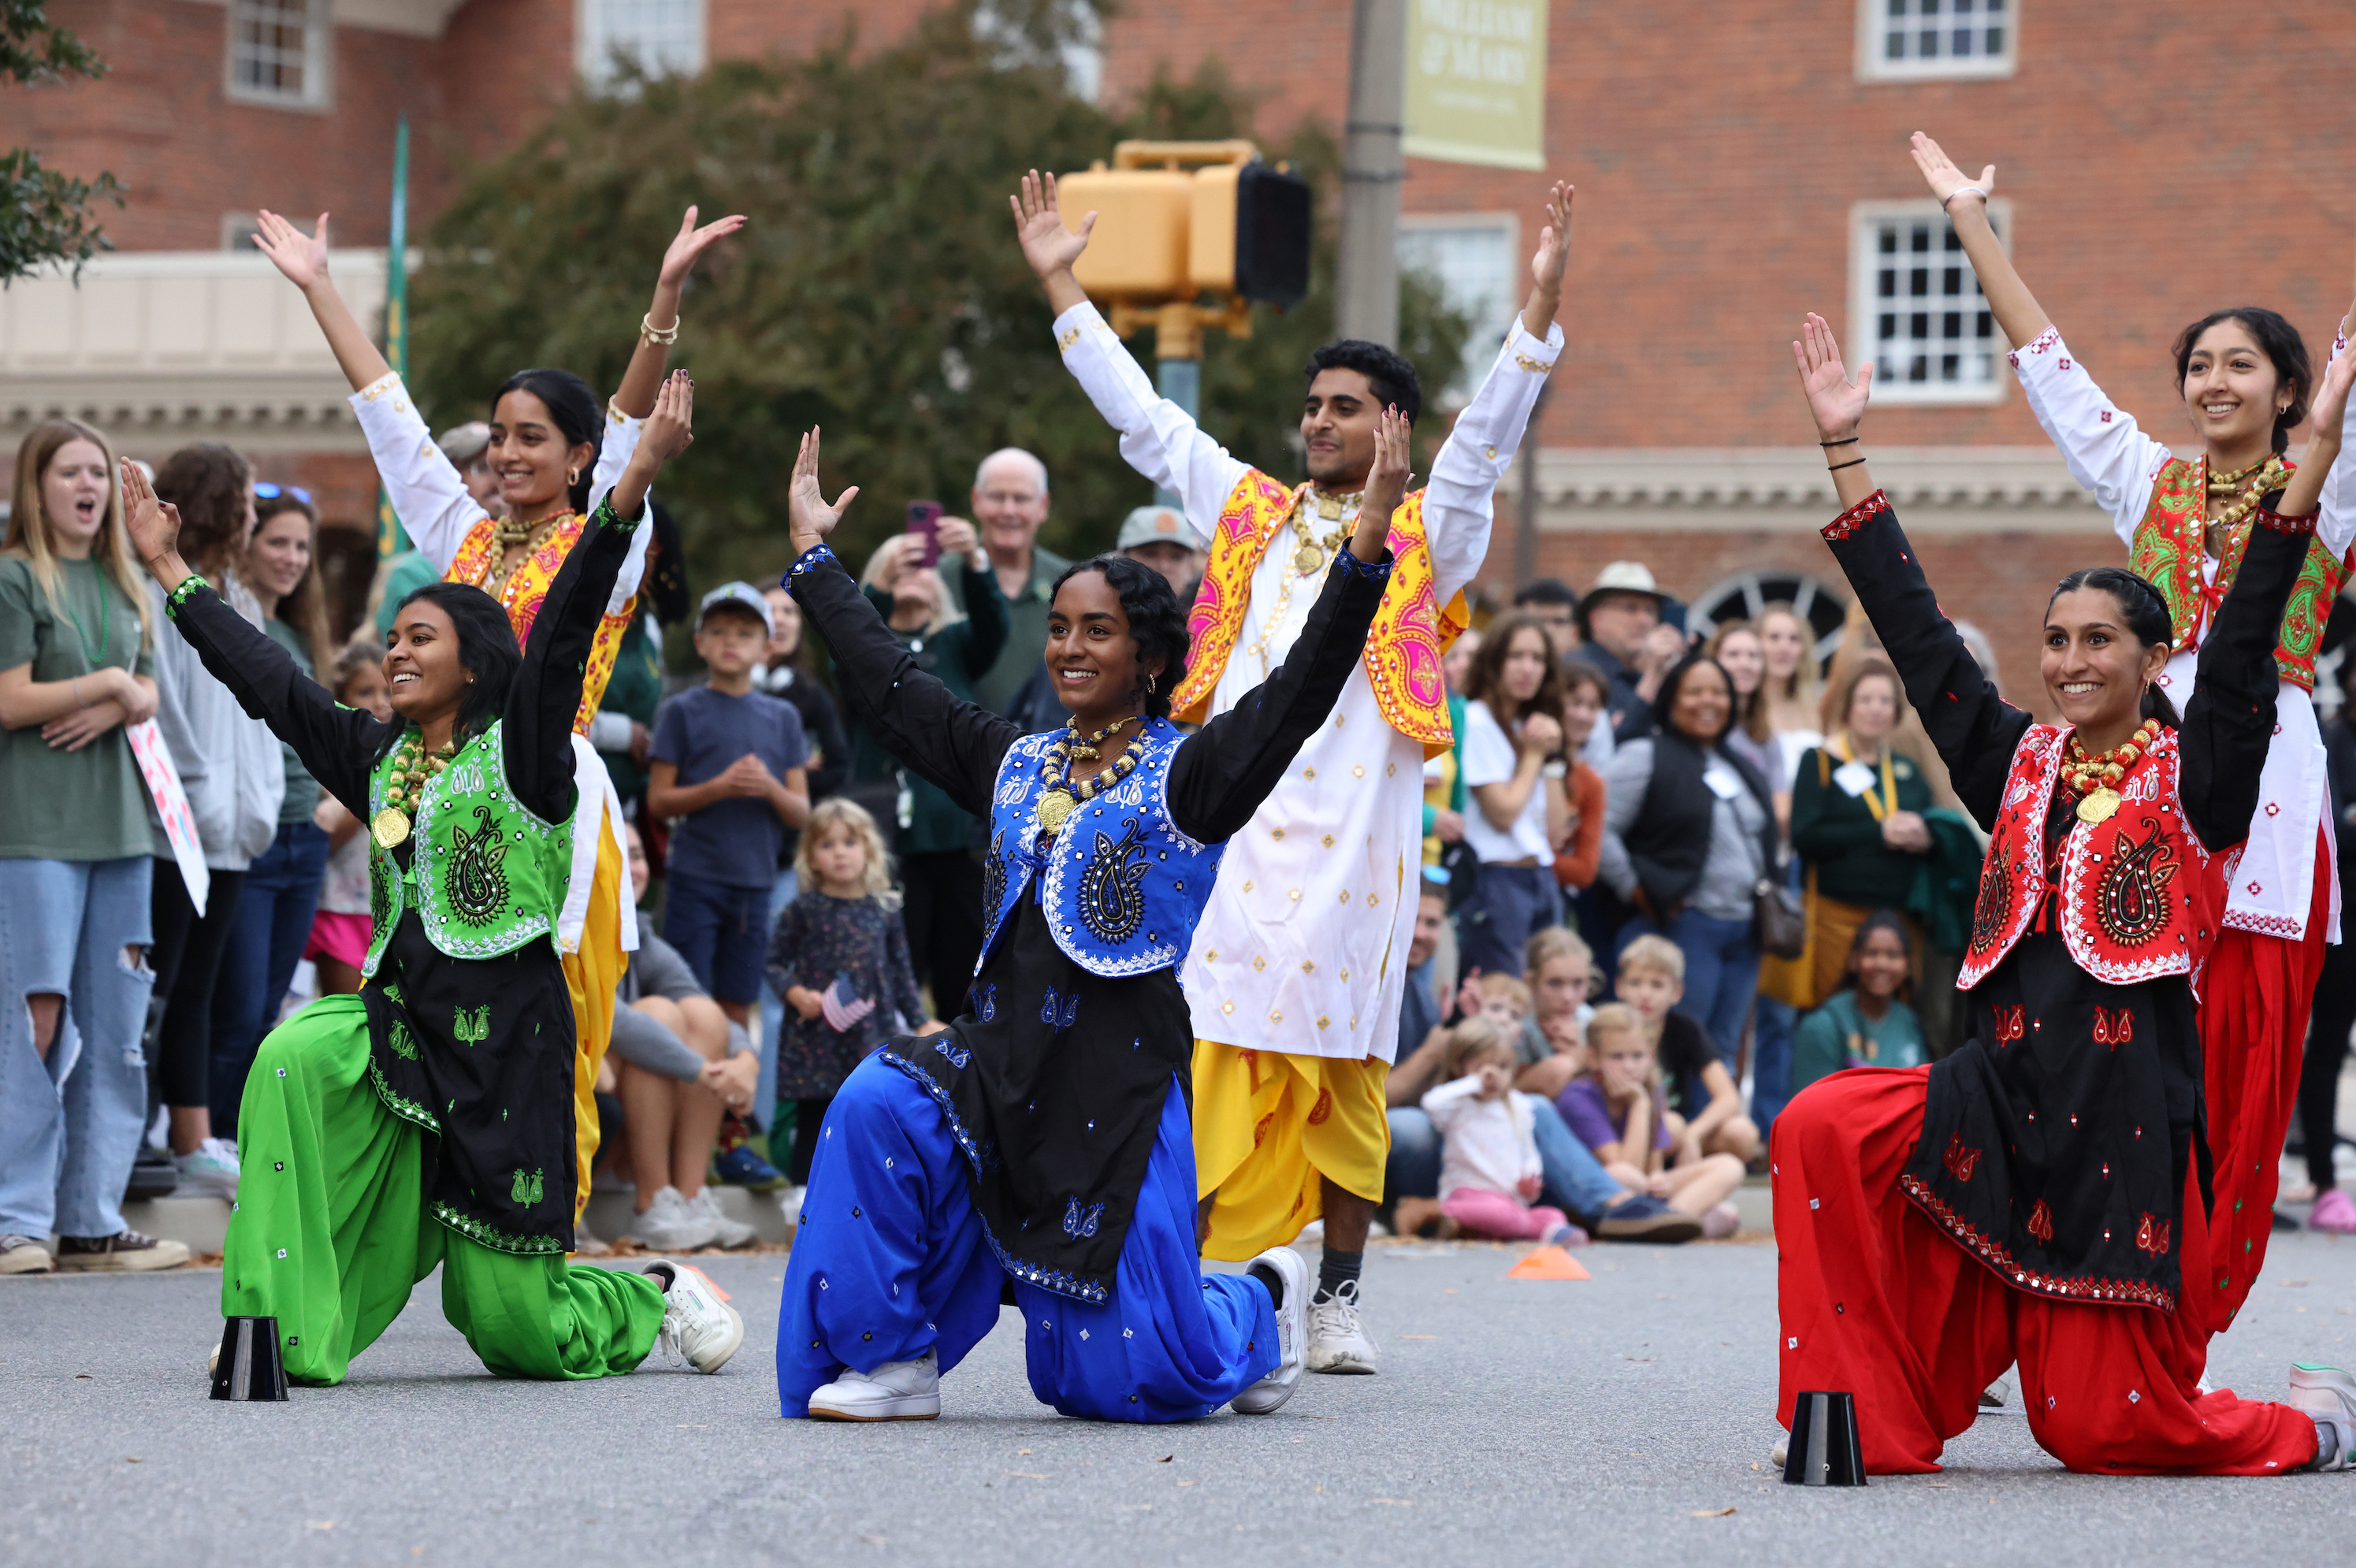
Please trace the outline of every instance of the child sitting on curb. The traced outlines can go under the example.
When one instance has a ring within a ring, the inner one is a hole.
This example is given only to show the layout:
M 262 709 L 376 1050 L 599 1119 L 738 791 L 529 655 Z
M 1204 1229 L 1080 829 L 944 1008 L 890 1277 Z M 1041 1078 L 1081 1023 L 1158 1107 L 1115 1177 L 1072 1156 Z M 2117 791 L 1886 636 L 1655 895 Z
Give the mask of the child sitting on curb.
M 1493 1239 L 1534 1239 L 1552 1244 L 1583 1245 L 1589 1238 L 1558 1208 L 1536 1203 L 1542 1187 L 1542 1168 L 1534 1132 L 1534 1112 L 1528 1097 L 1510 1088 L 1517 1058 L 1510 1036 L 1487 1017 L 1462 1020 L 1451 1032 L 1448 1081 L 1423 1096 L 1422 1107 L 1443 1139 L 1440 1208 L 1460 1235 Z
M 1708 1155 L 1729 1155 L 1741 1166 L 1757 1155 L 1762 1145 L 1756 1124 L 1743 1112 L 1740 1090 L 1699 1022 L 1674 1009 L 1684 994 L 1685 954 L 1674 942 L 1654 934 L 1631 940 L 1621 953 L 1614 983 L 1619 998 L 1637 1012 L 1668 1096 L 1662 1116 L 1675 1144 L 1675 1165 L 1693 1165 Z
M 1526 945 L 1525 976 L 1532 1000 L 1531 1015 L 1522 1022 L 1516 1041 L 1519 1059 L 1515 1088 L 1552 1101 L 1585 1067 L 1584 1030 L 1594 1011 L 1589 1001 L 1594 974 L 1592 951 L 1577 932 L 1567 927 L 1551 927 L 1536 933 Z
M 1570 1084 L 1556 1102 L 1566 1122 L 1587 1144 L 1609 1176 L 1631 1189 L 1665 1199 L 1672 1208 L 1701 1220 L 1704 1235 L 1719 1240 L 1734 1234 L 1740 1217 L 1727 1199 L 1744 1179 L 1743 1162 L 1726 1153 L 1686 1158 L 1667 1123 L 1653 1047 L 1642 1015 L 1630 1004 L 1615 1004 L 1598 1009 L 1588 1026 L 1589 1072 Z

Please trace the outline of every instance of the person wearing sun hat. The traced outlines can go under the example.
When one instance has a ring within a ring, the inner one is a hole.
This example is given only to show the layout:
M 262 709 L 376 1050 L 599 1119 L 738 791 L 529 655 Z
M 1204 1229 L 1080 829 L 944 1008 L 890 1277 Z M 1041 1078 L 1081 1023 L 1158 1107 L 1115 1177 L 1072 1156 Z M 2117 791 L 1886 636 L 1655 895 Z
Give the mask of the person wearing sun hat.
M 1614 561 L 1604 566 L 1580 602 L 1576 617 L 1583 644 L 1574 656 L 1601 672 L 1609 687 L 1608 707 L 1615 740 L 1634 738 L 1648 718 L 1663 675 L 1686 648 L 1684 633 L 1663 622 L 1663 610 L 1670 596 L 1659 590 L 1650 568 L 1639 561 Z

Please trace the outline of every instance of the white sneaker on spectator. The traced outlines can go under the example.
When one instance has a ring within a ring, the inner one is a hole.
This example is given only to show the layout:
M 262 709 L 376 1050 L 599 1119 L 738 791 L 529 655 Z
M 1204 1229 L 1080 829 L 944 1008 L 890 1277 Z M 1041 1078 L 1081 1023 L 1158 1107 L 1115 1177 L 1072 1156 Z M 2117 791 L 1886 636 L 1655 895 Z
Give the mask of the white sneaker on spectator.
M 632 1240 L 660 1252 L 692 1251 L 711 1244 L 716 1239 L 717 1228 L 703 1213 L 691 1208 L 676 1188 L 666 1185 L 655 1194 L 649 1208 L 634 1216 L 627 1233 Z
M 659 1341 L 663 1348 L 680 1357 L 696 1371 L 716 1373 L 740 1347 L 744 1334 L 741 1316 L 719 1297 L 701 1273 L 665 1258 L 649 1263 L 643 1272 L 662 1284 L 665 1311 Z
M 155 1238 L 127 1228 L 112 1236 L 102 1238 L 77 1238 L 59 1235 L 54 1260 L 57 1269 L 115 1272 L 141 1272 L 174 1268 L 188 1263 L 191 1251 L 180 1241 Z
M 757 1232 L 754 1227 L 728 1217 L 719 1205 L 712 1186 L 707 1185 L 698 1191 L 695 1198 L 685 1201 L 688 1210 L 710 1221 L 713 1227 L 715 1243 L 724 1249 L 733 1249 L 748 1245 L 757 1239 Z
M 1283 1405 L 1297 1389 L 1303 1370 L 1309 1294 L 1313 1287 L 1307 1263 L 1294 1249 L 1287 1246 L 1269 1249 L 1251 1261 L 1246 1273 L 1262 1276 L 1273 1274 L 1281 1303 L 1274 1309 L 1279 1338 L 1279 1362 L 1274 1369 L 1233 1397 L 1232 1407 L 1239 1413 L 1269 1413 Z
M 37 1239 L 11 1233 L 0 1235 L 0 1274 L 51 1273 L 55 1262 L 48 1250 Z
M 776 1200 L 781 1213 L 789 1228 L 799 1225 L 803 1207 L 806 1201 L 808 1188 L 806 1185 L 790 1185 L 779 1191 Z
M 1351 1279 L 1325 1300 L 1312 1300 L 1307 1310 L 1309 1338 L 1305 1360 L 1308 1370 L 1323 1373 L 1351 1375 L 1375 1374 L 1378 1369 L 1376 1349 L 1364 1332 L 1359 1320 L 1358 1282 Z
M 808 1403 L 810 1417 L 821 1420 L 860 1422 L 932 1420 L 938 1416 L 940 1406 L 937 1350 L 928 1348 L 921 1358 L 909 1361 L 887 1362 L 864 1374 L 846 1369 L 835 1380 L 813 1391 Z
M 191 1154 L 173 1156 L 177 1176 L 175 1197 L 209 1197 L 234 1202 L 241 1169 L 236 1146 L 232 1142 L 209 1136 Z
M 2356 1377 L 2340 1369 L 2315 1363 L 2294 1362 L 2289 1374 L 2290 1404 L 2310 1415 L 2318 1428 L 2318 1453 L 2308 1468 L 2322 1471 L 2344 1471 L 2356 1467 Z

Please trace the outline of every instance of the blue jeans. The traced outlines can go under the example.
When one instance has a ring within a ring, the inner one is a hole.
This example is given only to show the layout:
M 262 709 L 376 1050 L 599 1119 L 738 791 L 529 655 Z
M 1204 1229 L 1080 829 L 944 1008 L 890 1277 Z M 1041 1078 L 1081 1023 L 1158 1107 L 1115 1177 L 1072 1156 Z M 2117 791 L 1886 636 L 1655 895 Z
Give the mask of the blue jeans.
M 1761 958 L 1749 918 L 1729 919 L 1707 916 L 1688 907 L 1662 929 L 1642 915 L 1622 926 L 1617 940 L 1621 951 L 1640 934 L 1655 933 L 1666 936 L 1683 953 L 1686 964 L 1683 995 L 1675 1010 L 1702 1024 L 1719 1059 L 1731 1070 L 1740 1048 L 1743 1026 L 1755 995 Z
M 1587 1221 L 1601 1214 L 1625 1190 L 1604 1172 L 1587 1147 L 1571 1133 L 1552 1102 L 1533 1096 L 1534 1134 L 1542 1166 L 1544 1187 L 1540 1197 Z M 1391 1146 L 1386 1165 L 1386 1198 L 1391 1200 L 1408 1196 L 1437 1197 L 1441 1164 L 1441 1138 L 1421 1108 L 1394 1107 L 1387 1112 Z
M 755 1096 L 753 1119 L 766 1130 L 774 1130 L 776 1064 L 781 1031 L 787 1006 L 766 983 L 765 951 L 763 982 L 760 995 L 762 1014 L 761 1074 Z M 798 894 L 798 875 L 791 867 L 779 871 L 772 886 L 768 907 L 768 929 L 774 932 L 778 917 Z
M 328 855 L 328 835 L 309 821 L 281 823 L 272 846 L 250 865 L 238 896 L 235 917 L 224 944 L 212 1000 L 209 1081 L 211 1124 L 214 1135 L 232 1141 L 246 1078 L 262 1039 L 274 1024 L 311 930 Z
M 668 877 L 662 934 L 679 951 L 699 981 L 715 1000 L 748 1005 L 760 996 L 770 928 L 768 911 L 771 886 L 744 887 L 674 874 Z
M 1478 867 L 1474 889 L 1457 911 L 1461 972 L 1500 973 L 1516 977 L 1523 975 L 1526 943 L 1537 931 L 1560 923 L 1563 910 L 1560 891 L 1550 866 L 1518 866 L 1483 864 Z
M 124 1230 L 119 1205 L 144 1129 L 147 1097 L 146 1067 L 141 1042 L 154 977 L 149 967 L 151 858 L 140 855 L 93 863 L 0 858 L 0 1233 L 104 1237 Z M 45 1058 L 36 1048 L 27 998 L 38 993 L 65 997 L 57 1031 Z
M 1774 1119 L 1790 1099 L 1789 1079 L 1792 1049 L 1795 1028 L 1795 1011 L 1788 1004 L 1762 992 L 1757 998 L 1754 1020 L 1753 1080 L 1750 1115 L 1759 1128 L 1763 1149 Z

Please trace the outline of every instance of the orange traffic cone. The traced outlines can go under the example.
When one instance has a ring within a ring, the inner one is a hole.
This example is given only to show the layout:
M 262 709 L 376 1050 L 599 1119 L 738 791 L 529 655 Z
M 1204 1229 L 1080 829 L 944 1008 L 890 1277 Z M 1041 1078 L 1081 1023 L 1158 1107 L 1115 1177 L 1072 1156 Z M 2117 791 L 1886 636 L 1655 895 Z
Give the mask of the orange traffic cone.
M 1590 1277 L 1589 1272 L 1562 1247 L 1558 1245 L 1542 1245 L 1530 1251 L 1509 1271 L 1507 1277 L 1514 1279 L 1584 1280 Z

